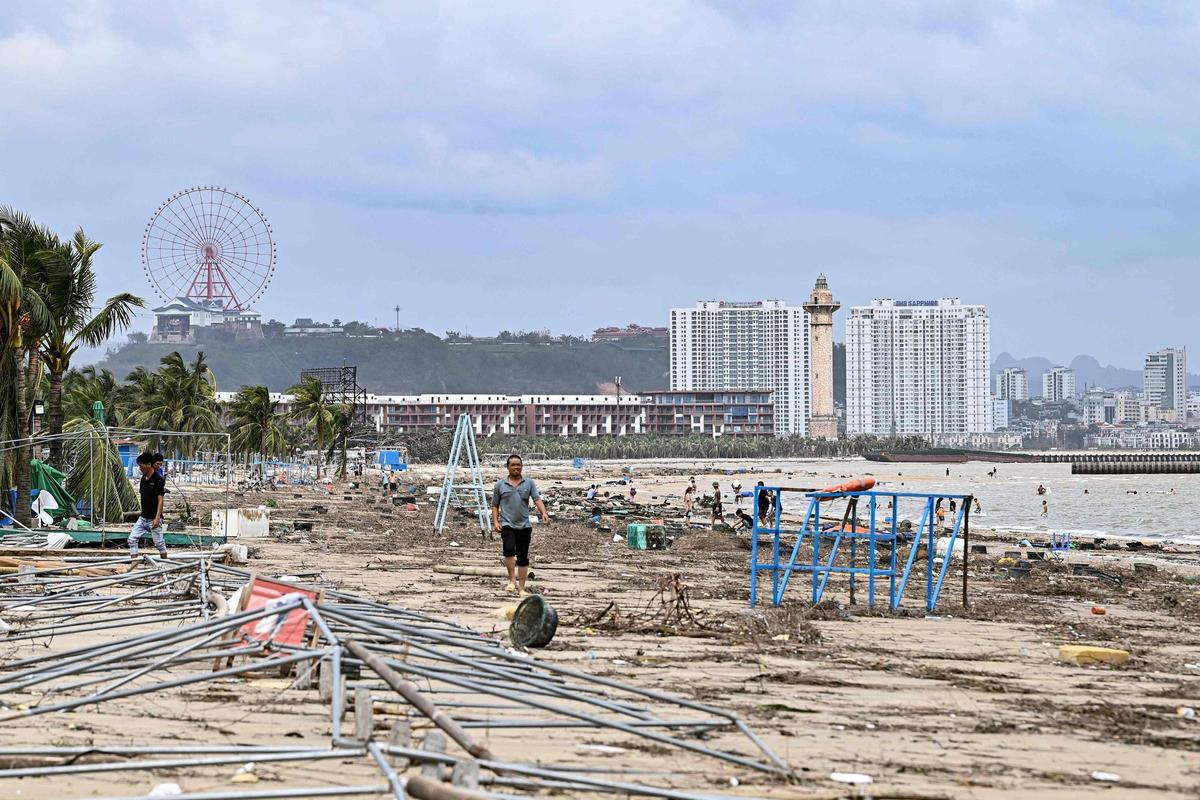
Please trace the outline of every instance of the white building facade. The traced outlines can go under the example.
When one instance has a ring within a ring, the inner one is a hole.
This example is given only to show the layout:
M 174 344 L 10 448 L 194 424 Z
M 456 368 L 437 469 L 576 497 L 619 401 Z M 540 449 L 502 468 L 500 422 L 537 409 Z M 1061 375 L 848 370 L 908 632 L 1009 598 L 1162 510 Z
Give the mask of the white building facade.
M 1014 400 L 1025 401 L 1029 400 L 1029 388 L 1027 371 L 1023 368 L 1008 368 L 997 374 L 996 383 L 996 397 L 1006 400 Z
M 790 306 L 780 299 L 749 302 L 699 301 L 694 308 L 671 309 L 670 340 L 670 389 L 675 390 L 726 390 L 753 387 L 771 390 L 774 402 L 775 435 L 807 435 L 809 406 L 809 317 L 803 308 Z
M 1146 355 L 1144 367 L 1144 397 L 1147 402 L 1161 409 L 1174 411 L 1182 419 L 1186 411 L 1187 386 L 1186 381 L 1186 348 L 1166 348 Z
M 992 425 L 994 431 L 1000 431 L 1009 428 L 1010 412 L 1010 400 L 995 397 L 991 398 L 992 408 Z
M 993 408 L 990 391 L 990 322 L 984 305 L 963 305 L 957 298 L 905 301 L 878 298 L 869 305 L 849 308 L 846 337 L 847 379 L 847 433 L 884 436 L 927 435 L 950 433 L 985 433 L 993 431 Z
M 1056 366 L 1042 375 L 1043 389 L 1043 399 L 1048 402 L 1074 401 L 1076 397 L 1076 378 L 1074 370 L 1069 368 Z

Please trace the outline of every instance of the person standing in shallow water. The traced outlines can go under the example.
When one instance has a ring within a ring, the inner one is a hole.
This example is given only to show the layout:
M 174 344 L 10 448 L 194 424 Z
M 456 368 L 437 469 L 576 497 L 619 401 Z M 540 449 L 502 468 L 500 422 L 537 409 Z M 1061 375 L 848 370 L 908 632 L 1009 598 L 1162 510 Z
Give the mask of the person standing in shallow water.
M 696 491 L 694 484 L 690 484 L 685 490 L 683 497 L 685 515 L 685 519 L 690 520 L 694 508 Z
M 518 454 L 511 454 L 506 461 L 508 476 L 494 484 L 491 501 L 493 529 L 501 535 L 503 556 L 509 580 L 505 590 L 524 595 L 529 567 L 529 554 L 532 532 L 529 516 L 530 500 L 535 504 L 543 524 L 549 524 L 550 519 L 539 491 L 533 480 L 523 476 L 523 460 Z

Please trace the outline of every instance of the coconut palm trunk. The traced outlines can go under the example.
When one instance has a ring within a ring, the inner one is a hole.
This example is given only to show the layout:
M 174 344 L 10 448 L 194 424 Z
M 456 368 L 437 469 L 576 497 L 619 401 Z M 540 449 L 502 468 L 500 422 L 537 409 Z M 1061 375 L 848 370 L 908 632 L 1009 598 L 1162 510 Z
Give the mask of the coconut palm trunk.
M 16 500 L 12 515 L 16 523 L 28 527 L 31 520 L 31 505 L 29 499 L 31 482 L 30 465 L 31 455 L 29 410 L 27 400 L 27 351 L 22 349 L 15 365 L 15 414 L 18 445 L 15 449 L 14 480 L 16 491 Z
M 63 371 L 51 365 L 49 373 L 48 395 L 47 400 L 46 433 L 50 437 L 49 448 L 49 463 L 59 469 L 63 467 L 63 443 L 59 437 L 62 433 L 64 418 L 62 400 L 63 395 L 64 375 Z

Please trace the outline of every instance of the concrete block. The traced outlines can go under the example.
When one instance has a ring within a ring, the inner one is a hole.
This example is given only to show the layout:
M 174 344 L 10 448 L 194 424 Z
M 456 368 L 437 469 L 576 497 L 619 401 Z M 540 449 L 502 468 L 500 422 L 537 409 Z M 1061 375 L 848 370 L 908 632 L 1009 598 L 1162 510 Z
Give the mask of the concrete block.
M 1083 645 L 1060 645 L 1058 649 L 1058 658 L 1062 661 L 1081 665 L 1096 664 L 1105 664 L 1118 665 L 1126 663 L 1130 657 L 1130 652 L 1117 649 Z
M 270 509 L 263 507 L 258 508 L 216 509 L 212 510 L 211 529 L 212 535 L 230 538 L 263 538 L 268 536 L 270 531 Z

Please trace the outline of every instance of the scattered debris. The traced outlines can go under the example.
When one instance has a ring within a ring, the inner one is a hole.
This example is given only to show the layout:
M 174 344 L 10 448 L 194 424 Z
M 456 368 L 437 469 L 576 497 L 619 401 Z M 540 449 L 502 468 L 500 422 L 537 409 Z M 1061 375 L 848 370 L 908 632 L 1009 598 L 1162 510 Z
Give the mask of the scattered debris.
M 578 626 L 613 632 L 661 633 L 678 635 L 682 633 L 704 631 L 710 627 L 709 623 L 701 619 L 702 613 L 693 613 L 688 594 L 689 590 L 678 572 L 660 577 L 655 595 L 642 608 L 624 614 L 614 600 L 596 615 L 582 618 L 576 622 Z
M 869 775 L 858 773 L 834 772 L 830 774 L 830 779 L 836 782 L 854 785 L 865 785 L 873 783 L 873 779 Z

